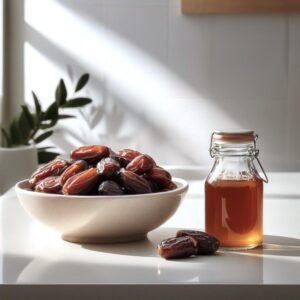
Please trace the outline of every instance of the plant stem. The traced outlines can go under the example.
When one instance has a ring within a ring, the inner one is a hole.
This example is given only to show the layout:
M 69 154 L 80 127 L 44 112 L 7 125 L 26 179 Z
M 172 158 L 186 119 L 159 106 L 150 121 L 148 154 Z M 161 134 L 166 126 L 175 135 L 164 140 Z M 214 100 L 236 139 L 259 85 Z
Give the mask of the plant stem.
M 28 144 L 29 142 L 29 141 L 34 139 L 35 136 L 40 128 L 41 120 L 41 119 L 40 117 L 36 125 L 27 141 Z

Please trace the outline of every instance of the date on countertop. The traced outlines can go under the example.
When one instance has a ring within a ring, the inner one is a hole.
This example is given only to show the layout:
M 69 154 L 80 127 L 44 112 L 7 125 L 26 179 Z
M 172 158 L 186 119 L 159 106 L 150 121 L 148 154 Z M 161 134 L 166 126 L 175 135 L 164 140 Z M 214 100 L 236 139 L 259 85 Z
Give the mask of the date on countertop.
M 171 259 L 186 258 L 195 255 L 209 255 L 213 254 L 218 250 L 220 243 L 216 238 L 204 232 L 192 230 L 180 230 L 176 232 L 176 237 L 172 237 L 161 241 L 157 247 L 157 251 L 160 256 L 166 259 Z

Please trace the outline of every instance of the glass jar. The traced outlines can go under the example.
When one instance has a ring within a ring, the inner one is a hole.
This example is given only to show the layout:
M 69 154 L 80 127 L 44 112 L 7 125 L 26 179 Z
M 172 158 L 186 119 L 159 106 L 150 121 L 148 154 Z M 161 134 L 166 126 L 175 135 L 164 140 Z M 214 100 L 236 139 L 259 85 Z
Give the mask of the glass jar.
M 223 131 L 217 130 L 212 133 L 210 151 L 211 157 L 215 159 L 214 165 L 205 182 L 205 228 L 206 232 L 214 236 L 220 240 L 220 245 L 224 248 L 228 248 L 237 250 L 254 248 L 262 244 L 263 236 L 263 181 L 267 182 L 268 179 L 258 159 L 258 150 L 256 146 L 257 137 L 252 130 L 233 130 Z M 264 178 L 261 178 L 254 164 L 254 158 L 264 173 Z

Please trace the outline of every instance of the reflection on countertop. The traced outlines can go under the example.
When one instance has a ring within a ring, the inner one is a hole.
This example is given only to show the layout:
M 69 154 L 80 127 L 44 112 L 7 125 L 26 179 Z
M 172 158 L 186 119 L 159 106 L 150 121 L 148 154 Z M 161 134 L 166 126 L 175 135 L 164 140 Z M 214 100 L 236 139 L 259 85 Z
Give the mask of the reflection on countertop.
M 167 261 L 161 258 L 156 254 L 155 247 L 161 239 L 172 236 L 178 228 L 161 228 L 149 234 L 149 238 L 138 242 L 119 244 L 93 245 L 78 245 L 60 241 L 58 245 L 46 244 L 33 256 L 5 254 L 3 268 L 3 283 L 36 284 L 86 283 L 93 284 L 144 284 L 148 283 L 157 284 L 198 284 L 286 284 L 300 284 L 300 240 L 285 237 L 265 236 L 265 243 L 262 248 L 249 251 L 220 251 L 214 256 L 201 256 L 180 260 Z
M 1 197 L 0 206 L 0 224 L 1 228 L 0 253 L 0 264 L 2 258 L 2 266 L 0 278 L 4 284 L 140 284 L 251 284 L 257 285 L 272 284 L 284 285 L 289 284 L 300 285 L 300 239 L 299 224 L 300 202 L 294 198 L 280 198 L 280 192 L 276 190 L 277 199 L 265 198 L 265 234 L 263 248 L 246 251 L 219 251 L 217 255 L 192 257 L 188 259 L 167 261 L 158 256 L 155 247 L 162 239 L 173 236 L 178 228 L 203 228 L 203 200 L 197 188 L 204 182 L 198 181 L 192 181 L 190 192 L 176 214 L 162 227 L 148 234 L 148 239 L 131 243 L 94 245 L 69 243 L 64 241 L 54 232 L 33 220 L 24 212 L 12 191 Z M 289 182 L 294 182 L 292 193 L 297 193 L 296 179 L 300 178 L 299 173 L 290 175 L 294 178 Z M 287 195 L 289 187 L 282 187 L 281 193 Z M 288 176 L 284 173 L 282 178 Z

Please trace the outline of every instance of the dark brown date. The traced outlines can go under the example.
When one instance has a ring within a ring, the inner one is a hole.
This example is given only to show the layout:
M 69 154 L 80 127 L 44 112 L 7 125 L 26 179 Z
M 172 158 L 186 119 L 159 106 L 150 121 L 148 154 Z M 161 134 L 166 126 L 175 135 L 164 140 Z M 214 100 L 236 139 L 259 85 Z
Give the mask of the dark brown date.
M 84 160 L 88 162 L 89 163 L 93 163 L 98 161 L 103 158 L 108 156 L 109 154 L 109 148 L 105 146 L 101 145 L 91 145 L 87 146 L 83 146 L 76 149 L 72 151 L 70 155 L 72 159 L 77 160 Z
M 197 254 L 211 254 L 215 253 L 218 249 L 220 245 L 220 242 L 214 237 L 204 232 L 192 230 L 181 230 L 177 231 L 176 237 L 181 237 L 188 236 L 194 238 L 197 242 Z
M 151 193 L 152 191 L 150 186 L 146 179 L 145 179 L 130 171 L 125 170 L 121 170 L 120 176 L 120 180 L 124 187 L 130 191 L 135 193 L 138 194 L 142 194 Z
M 130 161 L 123 157 L 118 154 L 117 155 L 114 151 L 110 150 L 110 152 L 109 157 L 110 157 L 115 160 L 120 164 L 120 167 L 125 168 L 128 164 Z
M 142 154 L 138 151 L 130 149 L 122 149 L 117 152 L 117 156 L 118 155 L 123 158 L 127 160 L 129 162 L 138 156 Z
M 36 192 L 51 193 L 60 193 L 62 189 L 62 186 L 60 182 L 60 177 L 58 176 L 50 176 L 38 182 L 35 186 L 35 190 Z
M 154 167 L 146 172 L 144 175 L 144 176 L 146 179 L 154 182 L 162 188 L 164 189 L 170 187 L 171 182 L 171 177 L 170 173 L 166 170 L 160 167 Z
M 150 186 L 152 193 L 156 193 L 161 191 L 160 187 L 154 182 L 152 181 L 147 180 L 147 181 Z
M 103 195 L 123 195 L 124 193 L 124 192 L 121 186 L 117 183 L 114 181 L 108 180 L 101 183 L 98 189 L 98 194 Z
M 184 236 L 180 237 L 176 237 L 170 238 L 164 240 L 159 244 L 157 248 L 158 254 L 166 259 L 186 258 L 196 254 L 197 252 L 197 241 L 193 238 L 189 236 Z
M 163 190 L 164 191 L 168 191 L 173 190 L 177 188 L 177 186 L 174 182 L 170 181 L 169 183 L 170 184 L 166 186 Z
M 150 156 L 142 154 L 143 155 L 140 155 L 135 158 L 127 165 L 126 170 L 133 172 L 139 175 L 140 175 L 151 169 L 155 166 L 155 162 Z
M 63 194 L 72 195 L 86 194 L 93 190 L 94 188 L 100 180 L 96 168 L 91 168 L 87 170 L 86 170 L 71 177 L 66 181 L 63 187 Z
M 108 158 L 104 158 L 99 162 L 98 163 L 96 168 L 99 175 L 103 176 L 101 177 L 109 178 L 117 174 L 120 170 L 120 163 L 116 160 L 110 157 L 106 157 Z
M 63 159 L 57 158 L 52 161 L 41 167 L 35 172 L 34 172 L 29 180 L 29 183 L 32 188 L 40 181 L 45 178 L 51 176 L 55 176 L 59 175 L 68 167 L 69 163 Z
M 88 169 L 88 164 L 86 161 L 82 160 L 78 160 L 76 161 L 66 169 L 60 177 L 60 182 L 62 186 L 67 180 L 68 179 L 74 175 L 87 169 Z

